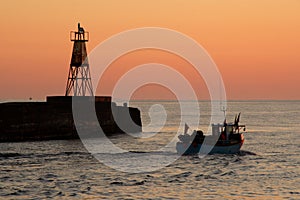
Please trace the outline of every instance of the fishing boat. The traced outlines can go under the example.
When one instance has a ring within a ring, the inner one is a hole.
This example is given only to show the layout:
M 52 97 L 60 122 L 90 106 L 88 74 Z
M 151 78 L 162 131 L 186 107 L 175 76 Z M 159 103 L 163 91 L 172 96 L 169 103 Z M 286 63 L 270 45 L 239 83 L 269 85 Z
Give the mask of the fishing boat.
M 204 135 L 201 130 L 194 130 L 191 135 L 187 134 L 189 128 L 187 124 L 185 124 L 185 129 L 184 134 L 178 136 L 179 142 L 176 143 L 176 149 L 178 154 L 185 155 L 189 155 L 198 154 L 201 148 L 208 149 L 207 153 L 212 154 L 235 154 L 239 152 L 244 142 L 244 137 L 243 133 L 247 130 L 245 125 L 239 125 L 240 116 L 241 112 L 235 116 L 235 119 L 233 123 L 226 123 L 226 118 L 223 124 L 212 124 L 212 135 Z

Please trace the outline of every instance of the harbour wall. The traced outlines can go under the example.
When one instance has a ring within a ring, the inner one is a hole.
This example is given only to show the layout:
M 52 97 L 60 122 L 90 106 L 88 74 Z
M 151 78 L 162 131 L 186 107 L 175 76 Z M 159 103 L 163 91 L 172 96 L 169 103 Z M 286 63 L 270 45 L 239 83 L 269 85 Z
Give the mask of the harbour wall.
M 77 129 L 78 123 L 75 125 L 72 110 L 72 97 L 62 97 L 47 97 L 47 102 L 9 102 L 0 104 L 0 142 L 9 142 L 42 140 L 63 139 L 78 139 Z M 142 132 L 142 127 L 140 109 L 124 106 L 118 106 L 111 101 L 110 97 L 95 97 L 95 110 L 98 121 L 93 121 L 87 117 L 79 128 L 85 128 L 87 131 L 92 132 L 94 126 L 100 125 L 104 133 L 108 135 L 118 134 L 126 132 Z M 86 101 L 86 98 L 82 98 L 80 102 Z

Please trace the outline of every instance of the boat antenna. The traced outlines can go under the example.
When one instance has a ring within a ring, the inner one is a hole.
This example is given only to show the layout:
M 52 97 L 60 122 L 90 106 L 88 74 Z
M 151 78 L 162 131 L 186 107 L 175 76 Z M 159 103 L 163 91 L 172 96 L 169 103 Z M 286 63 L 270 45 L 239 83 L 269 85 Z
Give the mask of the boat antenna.
M 226 118 L 226 113 L 227 109 L 224 105 L 223 107 L 221 101 L 220 103 L 220 109 L 224 114 L 224 118 Z
M 227 107 L 224 105 L 222 105 L 222 98 L 220 101 L 220 112 L 221 110 L 224 114 L 224 119 L 226 119 L 226 115 Z M 222 89 L 221 84 L 221 77 L 219 80 L 219 87 L 220 97 L 222 97 L 222 90 L 221 87 Z

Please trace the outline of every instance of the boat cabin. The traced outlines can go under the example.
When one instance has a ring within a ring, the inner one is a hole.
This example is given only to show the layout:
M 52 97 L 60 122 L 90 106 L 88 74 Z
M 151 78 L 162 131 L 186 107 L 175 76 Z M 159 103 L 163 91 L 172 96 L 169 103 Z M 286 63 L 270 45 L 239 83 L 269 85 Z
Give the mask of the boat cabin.
M 244 128 L 244 132 L 245 130 L 245 125 L 237 125 L 233 123 L 226 123 L 222 124 L 218 123 L 219 124 L 212 124 L 212 135 L 217 137 L 219 136 L 223 137 L 224 140 L 229 140 L 231 135 L 239 134 L 241 128 Z

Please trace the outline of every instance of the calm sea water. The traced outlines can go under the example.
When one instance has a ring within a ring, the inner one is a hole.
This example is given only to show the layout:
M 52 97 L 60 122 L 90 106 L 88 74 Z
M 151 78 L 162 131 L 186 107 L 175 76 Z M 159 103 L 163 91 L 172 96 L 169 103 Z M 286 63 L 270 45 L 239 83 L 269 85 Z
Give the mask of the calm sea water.
M 137 159 L 147 172 L 138 173 L 130 172 L 123 172 L 112 168 L 100 162 L 84 148 L 80 140 L 9 143 L 0 143 L 0 198 L 11 199 L 42 199 L 46 198 L 67 199 L 73 198 L 82 199 L 300 199 L 300 101 L 241 101 L 228 103 L 227 120 L 231 121 L 238 112 L 242 112 L 241 122 L 247 125 L 247 131 L 241 153 L 237 155 L 208 155 L 203 158 L 196 156 L 184 156 L 166 166 L 151 172 L 154 162 L 163 162 L 166 158 L 177 156 L 175 149 L 168 147 L 166 152 L 159 150 L 172 140 L 180 127 L 180 108 L 177 102 L 152 102 L 131 102 L 130 105 L 139 107 L 142 111 L 142 118 L 144 126 L 144 133 L 131 136 L 127 135 L 112 136 L 110 140 L 119 148 L 136 153 Z M 129 152 L 120 153 L 106 152 L 99 157 L 109 159 L 111 163 L 124 162 L 125 167 L 139 170 L 135 163 L 127 162 L 133 155 Z M 209 122 L 210 103 L 202 101 L 200 105 L 201 114 L 199 128 L 206 130 Z M 184 115 L 193 118 L 193 111 L 191 110 Z M 153 152 L 151 159 L 147 160 L 148 152 Z M 190 124 L 190 128 L 197 128 L 195 124 Z M 189 102 L 184 102 L 188 106 Z M 155 134 L 158 129 L 159 133 Z

